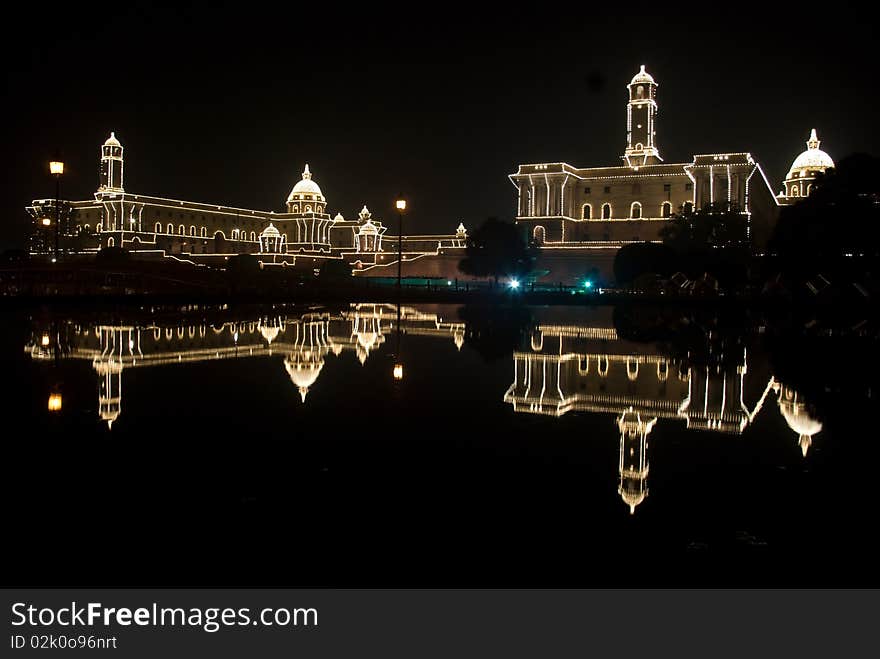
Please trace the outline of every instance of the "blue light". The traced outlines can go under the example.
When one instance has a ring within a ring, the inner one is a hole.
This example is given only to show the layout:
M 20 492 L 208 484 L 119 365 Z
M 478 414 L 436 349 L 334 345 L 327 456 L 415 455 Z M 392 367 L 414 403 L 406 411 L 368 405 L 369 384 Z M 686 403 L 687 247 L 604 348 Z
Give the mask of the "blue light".
M 591 289 L 593 286 L 593 282 L 590 280 L 585 280 L 583 284 L 584 289 Z
M 510 288 L 515 290 L 519 288 L 520 284 L 520 282 L 516 279 L 511 279 L 511 280 L 509 284 Z

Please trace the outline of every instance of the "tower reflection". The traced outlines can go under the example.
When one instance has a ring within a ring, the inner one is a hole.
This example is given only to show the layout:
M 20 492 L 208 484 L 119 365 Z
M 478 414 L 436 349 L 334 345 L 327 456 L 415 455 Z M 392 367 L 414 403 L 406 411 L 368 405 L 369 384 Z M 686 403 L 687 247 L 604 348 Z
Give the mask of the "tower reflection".
M 736 346 L 734 355 L 702 365 L 660 354 L 655 344 L 632 341 L 620 337 L 610 318 L 599 315 L 591 325 L 539 324 L 532 332 L 526 349 L 513 352 L 513 382 L 502 398 L 518 413 L 557 417 L 574 412 L 608 414 L 615 420 L 619 433 L 619 494 L 632 514 L 648 495 L 649 435 L 659 419 L 682 420 L 687 429 L 740 435 L 761 411 L 770 392 L 776 393 L 780 411 L 790 428 L 798 434 L 800 446 L 805 457 L 812 436 L 821 429 L 821 424 L 809 417 L 802 399 L 793 391 L 781 385 L 772 376 L 752 374 L 748 366 L 748 350 Z

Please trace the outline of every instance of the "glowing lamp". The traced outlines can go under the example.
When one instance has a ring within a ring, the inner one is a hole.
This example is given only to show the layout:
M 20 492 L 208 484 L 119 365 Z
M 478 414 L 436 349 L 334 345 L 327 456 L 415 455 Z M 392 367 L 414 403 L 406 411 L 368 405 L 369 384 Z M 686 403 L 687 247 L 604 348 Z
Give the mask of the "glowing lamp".
M 51 161 L 49 164 L 49 170 L 52 175 L 59 175 L 63 174 L 64 170 L 64 163 L 60 161 Z
M 396 363 L 393 368 L 393 378 L 398 381 L 401 381 L 403 378 L 403 365 L 400 363 Z
M 398 212 L 402 212 L 406 211 L 407 207 L 407 202 L 404 198 L 400 198 L 396 200 L 395 205 Z
M 51 223 L 51 219 L 49 218 L 43 218 L 42 221 L 42 225 L 45 226 L 49 226 Z
M 509 284 L 510 288 L 514 290 L 518 289 L 520 286 L 520 282 L 516 279 L 512 279 Z
M 41 338 L 41 344 L 44 348 L 50 344 L 50 338 L 48 334 L 43 334 Z
M 51 412 L 57 412 L 61 410 L 62 406 L 62 397 L 60 393 L 53 393 L 49 395 L 48 404 L 48 410 Z
M 583 284 L 584 289 L 591 289 L 593 286 L 593 282 L 590 280 L 585 280 Z

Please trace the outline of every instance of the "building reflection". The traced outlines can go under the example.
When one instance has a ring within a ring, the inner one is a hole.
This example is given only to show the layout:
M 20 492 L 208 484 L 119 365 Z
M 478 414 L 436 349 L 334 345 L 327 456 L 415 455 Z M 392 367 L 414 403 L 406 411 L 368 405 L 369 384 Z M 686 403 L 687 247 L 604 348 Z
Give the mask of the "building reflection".
M 780 411 L 787 424 L 798 436 L 798 443 L 805 457 L 814 435 L 821 430 L 822 424 L 810 417 L 804 402 L 798 394 L 769 375 L 752 374 L 748 366 L 748 351 L 740 346 L 734 356 L 699 366 L 661 355 L 653 344 L 630 341 L 619 337 L 611 322 L 598 322 L 592 325 L 541 324 L 532 332 L 527 349 L 513 352 L 513 382 L 502 398 L 518 413 L 558 417 L 573 412 L 608 414 L 616 423 L 619 434 L 619 494 L 632 513 L 648 495 L 649 437 L 658 420 L 666 419 L 682 421 L 687 428 L 736 435 L 741 434 L 763 408 L 769 394 L 775 392 Z
M 339 311 L 313 311 L 297 317 L 278 316 L 217 324 L 143 325 L 100 325 L 85 327 L 70 323 L 67 329 L 68 345 L 63 358 L 89 361 L 98 377 L 98 415 L 111 428 L 122 412 L 122 389 L 123 371 L 146 367 L 240 358 L 281 356 L 284 367 L 303 403 L 325 366 L 325 356 L 351 353 L 362 364 L 385 343 L 387 333 L 394 331 L 398 316 L 396 305 L 387 304 L 352 304 L 349 308 Z M 406 334 L 437 337 L 451 340 L 460 350 L 464 339 L 464 323 L 444 321 L 439 315 L 404 306 L 400 310 L 400 322 Z M 56 353 L 46 340 L 46 330 L 37 327 L 25 349 L 36 361 L 52 361 Z
M 810 416 L 805 400 L 794 390 L 759 369 L 750 369 L 748 350 L 740 345 L 726 346 L 724 358 L 702 362 L 668 356 L 654 344 L 620 338 L 610 316 L 596 315 L 591 321 L 566 324 L 537 324 L 525 338 L 524 349 L 513 351 L 513 381 L 502 398 L 517 413 L 558 417 L 575 412 L 606 415 L 619 434 L 618 493 L 632 514 L 649 494 L 649 443 L 658 421 L 679 422 L 689 429 L 734 435 L 743 433 L 772 397 L 806 458 L 814 436 L 822 430 L 822 424 Z M 123 413 L 123 373 L 131 369 L 218 360 L 258 357 L 278 357 L 303 405 L 332 360 L 349 354 L 363 365 L 385 345 L 390 333 L 402 327 L 405 334 L 451 341 L 460 351 L 465 341 L 465 323 L 445 321 L 441 315 L 402 305 L 399 312 L 394 304 L 354 304 L 340 310 L 314 309 L 297 316 L 279 315 L 217 323 L 78 326 L 71 322 L 61 328 L 36 326 L 25 349 L 35 361 L 81 360 L 90 362 L 98 381 L 98 415 L 110 429 Z

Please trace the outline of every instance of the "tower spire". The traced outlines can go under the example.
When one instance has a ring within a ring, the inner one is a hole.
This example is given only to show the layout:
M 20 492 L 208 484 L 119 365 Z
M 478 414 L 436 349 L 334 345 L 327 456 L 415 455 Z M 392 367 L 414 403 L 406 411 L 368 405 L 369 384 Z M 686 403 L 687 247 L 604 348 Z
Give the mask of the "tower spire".
M 819 149 L 820 141 L 817 136 L 817 132 L 815 128 L 812 128 L 809 140 L 807 141 L 807 145 L 808 149 Z
M 643 64 L 628 86 L 629 94 L 627 109 L 627 144 L 623 158 L 630 167 L 654 164 L 662 162 L 656 144 L 656 117 L 658 113 L 656 98 L 656 90 L 658 86 Z
M 310 171 L 308 163 L 306 163 L 305 166 L 304 170 L 302 174 L 302 179 L 305 180 L 309 180 L 313 177 Z

